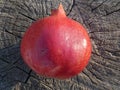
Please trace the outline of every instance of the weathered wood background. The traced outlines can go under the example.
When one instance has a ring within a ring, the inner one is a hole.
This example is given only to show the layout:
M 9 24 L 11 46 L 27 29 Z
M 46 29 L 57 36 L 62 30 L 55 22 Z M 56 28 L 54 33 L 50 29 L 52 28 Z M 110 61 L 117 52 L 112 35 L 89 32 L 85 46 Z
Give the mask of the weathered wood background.
M 0 90 L 120 90 L 120 0 L 0 0 Z M 49 16 L 50 14 L 51 9 L 56 8 L 58 7 L 59 2 L 62 2 L 68 17 L 69 17 L 81 23 L 86 27 L 91 38 L 92 43 L 93 47 L 92 56 L 89 65 L 85 68 L 83 72 L 76 76 L 70 79 L 64 80 L 59 80 L 48 78 L 43 77 L 38 75 L 31 70 L 23 61 L 20 55 L 20 42 L 23 35 L 29 25 L 33 22 L 39 18 L 42 18 L 46 16 Z

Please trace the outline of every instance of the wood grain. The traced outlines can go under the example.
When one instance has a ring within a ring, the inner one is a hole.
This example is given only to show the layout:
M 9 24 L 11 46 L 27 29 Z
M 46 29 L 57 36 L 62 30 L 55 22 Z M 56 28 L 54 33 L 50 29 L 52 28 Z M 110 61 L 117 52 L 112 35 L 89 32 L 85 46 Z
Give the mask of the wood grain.
M 0 0 L 0 90 L 120 90 L 120 0 Z M 51 9 L 57 8 L 61 1 L 63 5 L 67 14 L 67 16 L 81 23 L 86 27 L 91 38 L 93 48 L 92 53 L 91 59 L 88 65 L 84 70 L 83 72 L 76 76 L 70 79 L 64 80 L 60 80 L 48 78 L 43 77 L 38 75 L 29 68 L 23 61 L 20 54 L 20 42 L 22 37 L 28 26 L 30 26 L 32 22 L 36 21 L 37 19 L 45 17 L 50 15 Z

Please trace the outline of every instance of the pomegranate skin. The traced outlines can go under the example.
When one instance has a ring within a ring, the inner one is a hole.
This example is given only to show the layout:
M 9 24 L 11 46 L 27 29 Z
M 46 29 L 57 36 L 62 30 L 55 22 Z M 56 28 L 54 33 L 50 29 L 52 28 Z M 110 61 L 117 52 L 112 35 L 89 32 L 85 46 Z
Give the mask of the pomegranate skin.
M 58 9 L 53 11 L 51 16 L 41 19 L 35 22 L 29 27 L 24 36 L 21 42 L 21 54 L 23 58 L 23 59 L 30 68 L 37 73 L 44 76 L 49 77 L 61 79 L 64 79 L 69 78 L 76 75 L 82 71 L 86 66 L 88 64 L 91 53 L 92 46 L 91 45 L 90 39 L 85 29 L 82 25 L 75 21 L 67 17 L 66 16 L 62 8 L 62 6 L 61 5 Z

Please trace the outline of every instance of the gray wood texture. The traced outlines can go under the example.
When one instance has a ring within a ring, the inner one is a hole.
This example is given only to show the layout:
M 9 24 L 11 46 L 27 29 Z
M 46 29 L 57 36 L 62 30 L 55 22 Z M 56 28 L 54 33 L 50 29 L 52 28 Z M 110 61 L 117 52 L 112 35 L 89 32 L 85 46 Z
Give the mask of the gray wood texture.
M 120 0 L 0 0 L 0 90 L 120 90 Z M 82 73 L 72 78 L 65 80 L 60 80 L 48 78 L 43 77 L 38 75 L 29 68 L 23 61 L 20 54 L 20 42 L 23 35 L 27 28 L 27 27 L 31 25 L 31 23 L 40 18 L 47 16 L 51 15 L 50 14 L 51 9 L 56 8 L 61 1 L 63 5 L 67 14 L 67 16 L 81 23 L 86 27 L 91 38 L 93 48 L 92 53 L 92 55 L 89 63 Z

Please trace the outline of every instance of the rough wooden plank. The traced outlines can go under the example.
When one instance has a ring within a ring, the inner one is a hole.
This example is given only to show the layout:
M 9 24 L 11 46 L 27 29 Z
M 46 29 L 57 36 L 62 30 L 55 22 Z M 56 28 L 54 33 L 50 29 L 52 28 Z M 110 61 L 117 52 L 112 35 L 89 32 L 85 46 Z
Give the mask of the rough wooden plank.
M 120 0 L 0 0 L 0 90 L 120 90 L 120 17 L 119 19 L 120 13 Z M 87 29 L 91 38 L 92 43 L 93 47 L 92 56 L 89 65 L 85 68 L 83 72 L 76 76 L 70 79 L 64 80 L 60 80 L 42 77 L 33 72 L 22 60 L 19 49 L 20 41 L 24 33 L 29 25 L 33 22 L 39 18 L 42 18 L 46 16 L 49 16 L 50 14 L 51 9 L 56 8 L 60 2 L 61 1 L 62 2 L 68 16 L 69 17 L 83 24 Z

